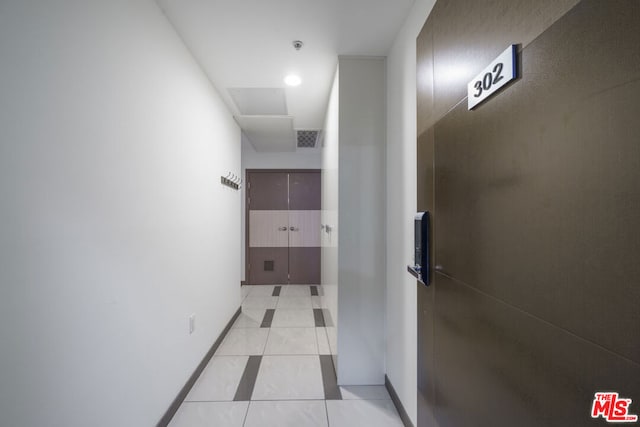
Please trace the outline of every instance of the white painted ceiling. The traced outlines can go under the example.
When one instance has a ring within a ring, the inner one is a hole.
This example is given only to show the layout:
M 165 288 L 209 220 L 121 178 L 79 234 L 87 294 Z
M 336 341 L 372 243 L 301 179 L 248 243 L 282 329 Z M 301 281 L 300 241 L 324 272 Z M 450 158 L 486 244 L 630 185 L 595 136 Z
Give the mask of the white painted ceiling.
M 415 0 L 156 0 L 203 68 L 240 125 L 245 135 L 259 151 L 295 151 L 295 130 L 322 129 L 330 90 L 337 64 L 338 55 L 385 56 Z M 284 77 L 293 72 L 303 79 L 299 87 L 287 87 L 283 81 Z M 304 47 L 297 52 L 292 45 L 293 40 L 303 40 Z M 286 123 L 290 123 L 291 132 L 286 130 Z M 285 105 L 281 105 L 283 92 Z

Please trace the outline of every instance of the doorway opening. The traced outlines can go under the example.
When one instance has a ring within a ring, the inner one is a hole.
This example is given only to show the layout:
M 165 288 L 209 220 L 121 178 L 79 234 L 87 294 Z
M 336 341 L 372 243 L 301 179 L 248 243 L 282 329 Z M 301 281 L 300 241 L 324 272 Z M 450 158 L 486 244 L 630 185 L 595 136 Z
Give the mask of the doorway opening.
M 321 178 L 320 171 L 316 169 L 300 170 L 265 170 L 253 169 L 247 170 L 246 213 L 246 272 L 247 284 L 255 285 L 300 284 L 320 284 L 321 230 Z

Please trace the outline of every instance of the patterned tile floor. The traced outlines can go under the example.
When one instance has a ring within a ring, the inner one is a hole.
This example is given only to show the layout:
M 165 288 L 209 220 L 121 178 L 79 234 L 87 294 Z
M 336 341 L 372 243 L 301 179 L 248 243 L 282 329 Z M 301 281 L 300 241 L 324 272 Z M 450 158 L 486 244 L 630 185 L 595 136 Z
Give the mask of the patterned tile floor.
M 402 422 L 384 386 L 360 386 L 340 387 L 336 385 L 335 376 L 320 298 L 316 296 L 319 287 L 300 285 L 280 286 L 243 286 L 242 312 L 170 423 L 170 427 L 340 427 L 344 426 L 391 427 L 402 427 Z

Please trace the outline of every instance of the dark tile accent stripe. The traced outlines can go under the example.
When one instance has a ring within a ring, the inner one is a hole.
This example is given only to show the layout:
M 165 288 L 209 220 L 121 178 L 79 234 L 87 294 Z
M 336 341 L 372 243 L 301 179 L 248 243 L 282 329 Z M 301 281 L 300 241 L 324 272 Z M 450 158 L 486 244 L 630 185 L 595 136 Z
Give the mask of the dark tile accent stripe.
M 249 358 L 233 400 L 236 401 L 250 401 L 257 377 L 262 357 L 263 356 L 249 356 Z
M 263 328 L 270 328 L 272 323 L 275 312 L 275 309 L 267 309 L 260 327 Z
M 333 355 L 319 355 L 321 367 L 325 399 L 328 400 L 342 400 L 341 392 L 337 384 L 337 378 L 333 362 Z
M 325 323 L 324 319 L 323 310 L 321 309 L 313 309 L 314 318 L 316 327 L 325 327 Z
M 276 297 L 280 296 L 280 294 L 282 286 L 275 286 L 273 291 L 271 295 Z
M 405 409 L 387 375 L 385 375 L 385 386 L 390 395 L 393 402 L 396 408 L 405 427 L 414 427 Z
M 157 427 L 164 427 L 168 426 L 170 422 L 197 380 L 200 376 L 202 372 L 207 365 L 229 331 L 241 312 L 241 308 L 239 308 L 232 317 L 210 349 L 196 368 L 176 397 L 156 426 Z
M 317 286 L 310 286 L 311 297 L 312 296 L 318 296 L 318 290 Z
M 324 322 L 326 327 L 334 327 L 335 325 L 331 316 L 331 311 L 325 308 L 324 308 L 320 310 L 322 310 Z

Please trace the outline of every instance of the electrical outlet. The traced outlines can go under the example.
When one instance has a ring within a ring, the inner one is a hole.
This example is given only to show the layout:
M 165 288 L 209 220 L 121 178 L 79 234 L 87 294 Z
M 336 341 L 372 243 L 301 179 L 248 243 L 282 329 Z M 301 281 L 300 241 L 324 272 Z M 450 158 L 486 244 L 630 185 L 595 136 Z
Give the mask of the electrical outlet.
M 189 333 L 192 334 L 195 330 L 195 323 L 196 317 L 195 313 L 189 316 Z

